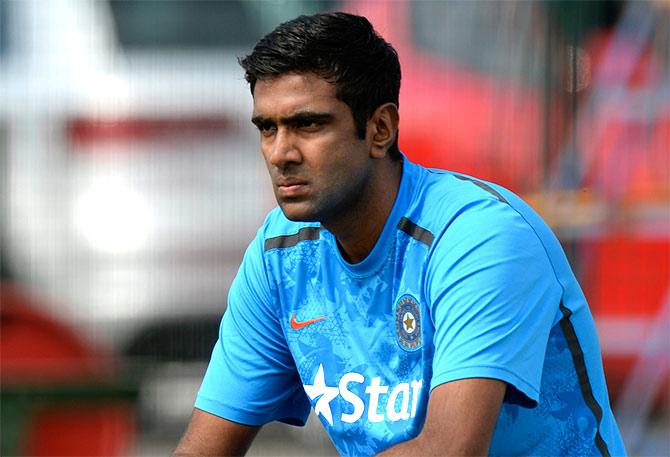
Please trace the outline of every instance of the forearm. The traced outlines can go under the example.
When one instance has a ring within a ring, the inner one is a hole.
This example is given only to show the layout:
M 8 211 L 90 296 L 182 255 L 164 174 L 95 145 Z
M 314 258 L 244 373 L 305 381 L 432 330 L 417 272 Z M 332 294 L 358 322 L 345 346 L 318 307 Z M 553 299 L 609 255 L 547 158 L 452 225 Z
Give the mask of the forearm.
M 489 442 L 490 440 L 484 437 L 480 440 L 471 440 L 467 441 L 455 439 L 446 441 L 444 436 L 434 439 L 427 438 L 421 435 L 419 437 L 403 442 L 397 444 L 389 448 L 378 454 L 379 457 L 404 457 L 413 455 L 430 457 L 431 456 L 482 456 L 488 454 Z
M 196 443 L 182 440 L 174 452 L 171 457 L 202 457 L 225 456 L 241 456 L 245 455 L 251 445 L 251 441 L 240 442 L 239 440 L 227 442 L 223 441 L 212 443 L 206 443 L 202 442 Z
M 407 456 L 411 455 L 430 456 L 478 456 L 487 455 L 495 425 L 506 389 L 506 384 L 500 380 L 481 378 L 471 378 L 446 383 L 434 388 L 431 393 L 423 429 L 417 437 L 398 444 L 382 452 L 380 456 Z
M 200 410 L 196 408 L 186 431 L 171 457 L 237 456 L 245 454 L 260 428 L 245 425 L 230 421 Z
M 385 450 L 377 455 L 380 457 L 398 457 L 412 455 L 430 456 L 434 454 L 427 453 L 421 441 L 417 438 L 399 443 Z

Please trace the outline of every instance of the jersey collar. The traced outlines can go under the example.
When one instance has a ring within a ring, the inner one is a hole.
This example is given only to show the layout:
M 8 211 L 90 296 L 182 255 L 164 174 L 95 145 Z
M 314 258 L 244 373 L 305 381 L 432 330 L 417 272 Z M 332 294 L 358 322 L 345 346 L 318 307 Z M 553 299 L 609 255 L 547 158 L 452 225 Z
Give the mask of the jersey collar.
M 372 275 L 378 271 L 383 265 L 386 260 L 397 230 L 397 225 L 411 202 L 414 191 L 414 185 L 417 179 L 417 170 L 418 166 L 410 162 L 404 155 L 402 155 L 403 165 L 402 176 L 397 196 L 390 214 L 379 237 L 372 250 L 365 259 L 357 263 L 353 264 L 346 261 L 342 256 L 339 251 L 335 237 L 332 233 L 324 229 L 324 236 L 327 240 L 334 256 L 345 270 L 354 276 L 364 277 Z

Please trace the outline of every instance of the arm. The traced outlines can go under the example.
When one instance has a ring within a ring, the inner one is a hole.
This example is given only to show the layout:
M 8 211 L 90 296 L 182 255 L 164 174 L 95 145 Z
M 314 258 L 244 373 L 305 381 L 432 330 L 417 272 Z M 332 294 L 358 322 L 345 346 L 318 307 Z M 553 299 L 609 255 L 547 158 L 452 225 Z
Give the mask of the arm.
M 401 443 L 382 452 L 380 456 L 401 456 L 412 455 L 437 456 L 486 455 L 506 389 L 506 384 L 500 380 L 481 378 L 472 378 L 445 383 L 434 388 L 430 394 L 424 427 L 420 434 L 414 439 Z
M 185 433 L 173 454 L 173 457 L 221 456 L 244 455 L 261 427 L 253 427 L 226 420 L 195 408 L 191 420 Z
M 435 347 L 431 388 L 423 430 L 417 437 L 387 450 L 388 455 L 484 455 L 488 452 L 503 400 L 525 407 L 534 407 L 538 399 L 542 370 L 548 337 L 561 291 L 542 245 L 524 219 L 506 204 L 492 200 L 482 201 L 463 212 L 435 242 L 433 254 L 427 270 L 426 291 L 435 328 L 432 340 Z
M 280 421 L 303 426 L 309 414 L 310 406 L 282 331 L 277 312 L 277 300 L 270 289 L 263 256 L 263 230 L 258 235 L 248 248 L 239 271 L 228 292 L 228 305 L 220 326 L 219 339 L 214 346 L 209 364 L 195 402 L 195 409 L 189 426 L 174 455 L 240 455 L 246 451 L 261 425 L 275 421 Z

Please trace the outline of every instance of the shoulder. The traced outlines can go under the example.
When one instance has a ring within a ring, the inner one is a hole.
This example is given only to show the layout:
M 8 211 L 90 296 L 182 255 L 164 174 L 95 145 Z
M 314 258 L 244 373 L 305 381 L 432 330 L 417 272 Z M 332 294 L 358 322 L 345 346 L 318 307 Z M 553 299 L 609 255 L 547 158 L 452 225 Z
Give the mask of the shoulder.
M 285 275 L 282 259 L 285 253 L 292 256 L 303 254 L 293 249 L 285 249 L 294 247 L 304 239 L 314 239 L 319 237 L 319 223 L 310 223 L 294 222 L 287 219 L 279 207 L 275 207 L 266 217 L 253 240 L 247 248 L 237 274 L 231 286 L 229 297 L 237 298 L 241 296 L 253 298 L 252 303 L 272 303 L 273 301 L 270 295 L 274 282 L 273 278 L 278 274 Z M 277 252 L 281 253 L 278 257 L 272 254 Z
M 439 258 L 439 263 L 446 266 L 450 261 L 488 257 L 500 259 L 537 256 L 547 268 L 560 250 L 560 246 L 551 231 L 533 209 L 514 193 L 499 185 L 470 176 L 445 170 L 421 169 L 422 176 L 421 185 L 417 187 L 412 205 L 407 216 L 413 223 L 430 233 L 429 237 L 432 241 L 428 261 L 433 264 Z
M 286 218 L 280 208 L 277 207 L 269 213 L 259 231 L 257 239 L 265 252 L 280 248 L 290 248 L 305 240 L 315 240 L 319 238 L 320 224 L 317 222 L 298 222 L 292 221 Z
M 438 239 L 447 232 L 453 233 L 462 230 L 466 233 L 478 230 L 504 230 L 511 225 L 520 228 L 531 229 L 525 214 L 534 212 L 519 197 L 501 186 L 463 174 L 444 170 L 422 168 L 423 178 L 414 198 L 414 203 L 407 217 L 414 223 L 431 232 Z

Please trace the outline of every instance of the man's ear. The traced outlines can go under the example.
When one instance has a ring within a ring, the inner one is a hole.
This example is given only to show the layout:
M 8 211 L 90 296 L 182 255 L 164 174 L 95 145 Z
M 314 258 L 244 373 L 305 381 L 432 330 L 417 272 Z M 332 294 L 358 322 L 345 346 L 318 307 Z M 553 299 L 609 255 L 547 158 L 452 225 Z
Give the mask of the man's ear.
M 370 153 L 373 158 L 381 158 L 385 157 L 389 149 L 395 141 L 397 136 L 399 120 L 399 115 L 397 106 L 392 103 L 385 103 L 377 108 L 368 122 L 367 127 L 367 138 L 369 138 L 371 148 Z

